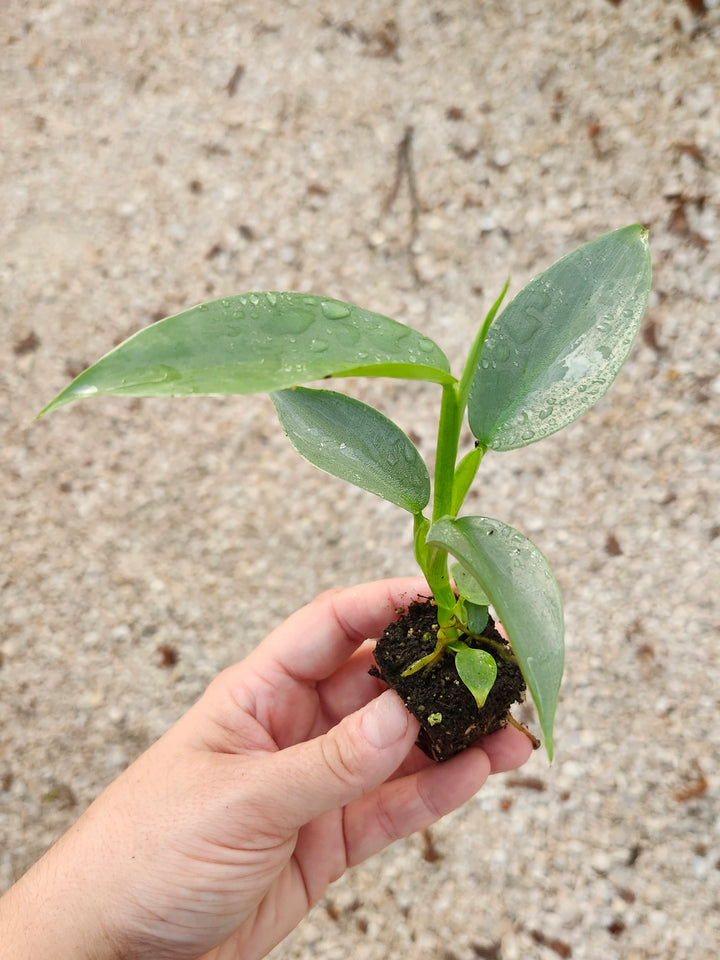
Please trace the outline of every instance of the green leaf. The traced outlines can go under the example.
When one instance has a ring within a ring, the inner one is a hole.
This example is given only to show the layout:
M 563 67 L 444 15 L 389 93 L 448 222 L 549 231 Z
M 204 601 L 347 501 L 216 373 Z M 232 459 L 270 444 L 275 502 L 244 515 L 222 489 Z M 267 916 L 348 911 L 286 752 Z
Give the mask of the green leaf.
M 457 599 L 453 608 L 452 612 L 457 624 L 462 625 L 444 629 L 446 636 L 451 628 L 478 637 L 483 633 L 489 618 L 489 609 L 487 604 L 476 604 L 461 595 Z
M 476 474 L 485 451 L 481 446 L 477 446 L 465 455 L 455 470 L 453 482 L 451 509 L 452 514 L 456 515 L 462 505 Z
M 466 619 L 466 624 L 469 632 L 475 636 L 480 636 L 487 625 L 489 617 L 488 604 L 477 604 L 470 601 L 465 601 Z
M 350 482 L 415 514 L 419 514 L 428 502 L 430 495 L 430 479 L 425 465 L 416 448 L 401 429 L 377 410 L 355 399 L 333 391 L 298 387 L 271 394 L 282 426 L 296 450 L 311 463 L 330 474 Z
M 651 279 L 651 264 L 646 232 L 637 224 L 605 235 L 575 250 L 531 281 L 496 318 L 485 339 L 473 380 L 468 405 L 468 419 L 473 434 L 484 445 L 495 450 L 509 450 L 532 443 L 556 432 L 586 412 L 608 389 L 628 355 L 647 304 Z
M 474 697 L 480 710 L 484 705 L 497 677 L 497 665 L 493 656 L 486 651 L 472 648 L 461 642 L 456 641 L 448 645 L 455 651 L 455 664 L 459 677 Z
M 553 726 L 564 662 L 564 629 L 562 603 L 556 582 L 546 560 L 534 544 L 513 528 L 497 520 L 480 517 L 465 517 L 458 519 L 444 517 L 434 523 L 427 534 L 428 543 L 439 545 L 454 555 L 481 585 L 493 605 L 510 641 L 528 687 L 536 704 L 548 755 L 552 760 L 553 750 Z
M 447 358 L 433 342 L 415 330 L 389 318 L 334 300 L 297 293 L 253 293 L 212 301 L 166 319 L 139 331 L 81 374 L 42 411 L 41 415 L 75 400 L 105 394 L 152 397 L 243 394 L 270 392 L 321 378 L 343 376 L 385 376 L 452 384 Z
M 451 573 L 459 594 L 463 597 L 472 602 L 479 605 L 487 605 L 489 602 L 489 598 L 478 582 L 476 578 L 470 573 L 459 563 L 455 563 L 451 565 Z

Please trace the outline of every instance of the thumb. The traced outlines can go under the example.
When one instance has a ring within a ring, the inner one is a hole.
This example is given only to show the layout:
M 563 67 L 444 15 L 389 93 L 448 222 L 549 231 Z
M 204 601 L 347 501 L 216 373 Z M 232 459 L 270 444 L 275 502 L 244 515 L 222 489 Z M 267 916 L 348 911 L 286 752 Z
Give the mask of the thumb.
M 312 740 L 289 747 L 267 758 L 269 767 L 263 780 L 268 789 L 267 797 L 262 798 L 264 815 L 276 824 L 278 830 L 293 832 L 322 814 L 345 805 L 374 789 L 391 775 L 405 758 L 417 735 L 418 723 L 407 711 L 400 697 L 388 689 L 360 710 L 345 718 L 327 733 Z

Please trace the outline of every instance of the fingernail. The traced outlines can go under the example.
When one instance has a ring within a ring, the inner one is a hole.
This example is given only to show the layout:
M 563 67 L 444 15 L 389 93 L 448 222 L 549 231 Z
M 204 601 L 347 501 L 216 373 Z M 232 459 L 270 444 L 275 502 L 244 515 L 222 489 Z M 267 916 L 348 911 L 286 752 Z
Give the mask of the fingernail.
M 401 699 L 392 690 L 388 690 L 383 693 L 370 704 L 362 716 L 361 725 L 362 732 L 368 742 L 377 748 L 384 748 L 388 747 L 404 736 L 407 730 L 409 721 L 409 715 Z

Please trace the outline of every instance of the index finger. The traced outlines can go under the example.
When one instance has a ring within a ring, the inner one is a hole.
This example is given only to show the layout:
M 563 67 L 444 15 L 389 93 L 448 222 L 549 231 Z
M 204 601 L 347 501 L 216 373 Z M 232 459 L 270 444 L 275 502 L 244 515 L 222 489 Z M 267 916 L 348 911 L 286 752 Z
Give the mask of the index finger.
M 264 672 L 275 667 L 293 679 L 305 683 L 323 680 L 335 672 L 366 639 L 379 637 L 387 625 L 421 595 L 431 595 L 426 583 L 420 576 L 382 580 L 353 587 L 327 591 L 292 615 L 270 634 L 250 656 L 246 662 L 255 669 Z

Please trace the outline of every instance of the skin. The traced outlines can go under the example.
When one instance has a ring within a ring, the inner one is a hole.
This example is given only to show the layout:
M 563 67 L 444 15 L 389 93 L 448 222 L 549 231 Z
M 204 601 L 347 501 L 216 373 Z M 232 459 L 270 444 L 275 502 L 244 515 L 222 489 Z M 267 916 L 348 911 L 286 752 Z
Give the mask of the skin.
M 5 960 L 251 960 L 262 957 L 294 928 L 334 879 L 395 840 L 427 827 L 472 797 L 491 774 L 521 766 L 532 751 L 529 740 L 514 728 L 505 729 L 440 766 L 431 762 L 413 745 L 419 728 L 396 694 L 368 675 L 373 645 L 364 638 L 379 635 L 394 615 L 428 587 L 418 579 L 393 579 L 324 594 L 286 620 L 251 655 L 216 677 L 200 700 L 160 739 L 100 795 L 68 833 L 0 900 L 0 922 Z

